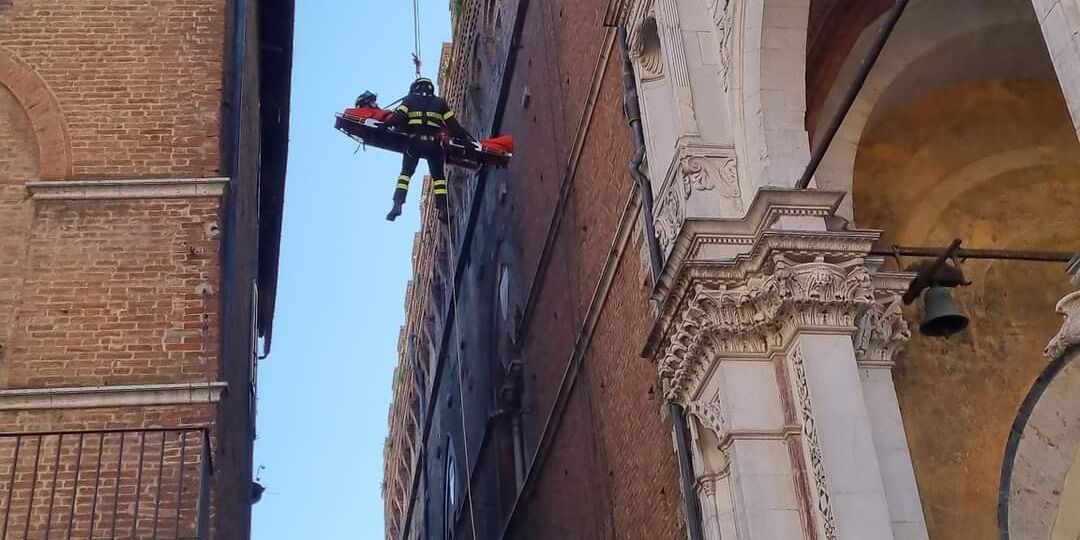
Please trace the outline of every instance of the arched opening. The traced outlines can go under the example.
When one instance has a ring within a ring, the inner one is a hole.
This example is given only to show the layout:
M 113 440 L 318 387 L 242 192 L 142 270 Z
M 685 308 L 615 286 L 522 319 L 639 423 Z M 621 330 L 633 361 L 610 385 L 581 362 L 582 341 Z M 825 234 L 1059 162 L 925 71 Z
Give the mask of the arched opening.
M 850 190 L 851 215 L 859 228 L 883 229 L 883 244 L 943 246 L 957 236 L 972 248 L 1067 250 L 1080 246 L 1080 228 L 1074 207 L 1080 200 L 1080 146 L 1031 5 L 1025 0 L 913 0 L 836 140 L 818 178 L 821 187 Z M 1015 412 L 1047 362 L 1040 351 L 1061 324 L 1053 305 L 1068 289 L 1063 270 L 1057 265 L 1008 261 L 966 261 L 962 267 L 973 285 L 957 290 L 957 298 L 972 320 L 969 331 L 948 341 L 915 335 L 898 361 L 894 377 L 927 525 L 931 538 L 993 538 L 999 535 L 995 518 L 1002 460 Z M 877 28 L 874 22 L 862 32 L 821 109 L 820 118 L 828 117 Z M 923 318 L 919 302 L 906 313 L 912 322 Z
M 0 228 L 3 232 L 0 236 L 0 346 L 10 345 L 18 296 L 24 276 L 27 254 L 26 246 L 32 217 L 31 208 L 25 189 L 25 182 L 39 178 L 40 166 L 39 150 L 32 121 L 12 91 L 0 81 Z M 0 349 L 0 359 L 4 358 L 4 351 Z

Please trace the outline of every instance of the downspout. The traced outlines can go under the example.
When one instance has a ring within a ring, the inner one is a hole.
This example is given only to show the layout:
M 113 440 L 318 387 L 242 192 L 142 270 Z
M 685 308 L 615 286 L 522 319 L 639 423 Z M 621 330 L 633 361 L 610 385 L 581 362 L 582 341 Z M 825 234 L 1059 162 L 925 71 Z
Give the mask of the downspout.
M 649 253 L 651 272 L 654 284 L 658 283 L 663 267 L 663 257 L 654 227 L 652 190 L 650 181 L 640 170 L 646 152 L 641 117 L 639 98 L 627 41 L 627 30 L 621 26 L 617 32 L 622 58 L 622 73 L 624 89 L 624 110 L 630 129 L 635 150 L 629 165 L 629 171 L 638 188 L 641 204 L 641 218 Z M 670 402 L 669 407 L 674 429 L 684 513 L 686 518 L 689 540 L 703 540 L 703 521 L 700 506 L 694 490 L 694 475 L 690 448 L 692 443 L 685 410 L 678 403 Z
M 629 171 L 638 188 L 641 204 L 641 219 L 649 252 L 651 272 L 654 286 L 659 280 L 663 265 L 663 258 L 660 245 L 656 235 L 653 214 L 653 198 L 650 180 L 640 170 L 646 152 L 638 93 L 627 41 L 628 37 L 625 27 L 620 27 L 617 34 L 622 58 L 622 74 L 624 90 L 623 108 L 630 129 L 635 151 L 629 164 Z
M 854 81 L 846 92 L 838 112 L 830 121 L 819 144 L 813 149 L 811 158 L 804 172 L 795 185 L 795 189 L 806 189 L 817 170 L 832 142 L 838 132 L 866 81 L 910 0 L 897 0 L 878 32 L 870 51 L 860 65 Z

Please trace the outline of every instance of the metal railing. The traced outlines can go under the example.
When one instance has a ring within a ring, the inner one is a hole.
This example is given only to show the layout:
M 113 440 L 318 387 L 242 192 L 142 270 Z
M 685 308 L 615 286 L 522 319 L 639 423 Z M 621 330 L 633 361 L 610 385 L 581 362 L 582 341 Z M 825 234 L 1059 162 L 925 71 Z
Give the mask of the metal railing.
M 208 531 L 210 483 L 213 470 L 209 430 L 199 428 L 66 431 L 0 434 L 0 540 L 206 540 Z

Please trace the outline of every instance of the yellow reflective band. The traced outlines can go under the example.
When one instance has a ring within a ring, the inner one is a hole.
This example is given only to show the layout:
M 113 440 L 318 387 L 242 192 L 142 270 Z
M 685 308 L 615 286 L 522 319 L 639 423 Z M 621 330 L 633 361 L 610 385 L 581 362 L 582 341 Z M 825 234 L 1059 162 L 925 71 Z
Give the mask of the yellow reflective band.
M 423 120 L 419 119 L 412 119 L 408 121 L 408 125 L 421 125 L 424 123 Z
M 434 189 L 433 192 L 436 195 L 447 195 L 447 189 L 445 188 L 440 188 L 438 189 Z
M 403 174 L 401 175 L 399 175 L 399 180 L 409 181 L 411 178 L 411 176 Z
M 426 112 L 426 115 L 430 118 L 434 118 L 439 120 L 443 120 L 444 119 L 444 115 L 436 112 Z
M 402 104 L 395 110 L 405 113 L 409 113 L 409 109 L 406 105 Z
M 403 182 L 399 182 L 396 187 L 399 189 L 407 190 L 409 188 L 409 184 L 407 182 L 401 183 Z
M 423 116 L 425 112 L 421 111 L 412 111 L 414 112 L 409 112 L 408 115 L 411 118 L 418 118 Z
M 448 120 L 453 117 L 455 113 L 451 110 L 450 110 L 443 114 L 443 118 L 444 120 Z
M 447 185 L 447 181 L 443 179 L 436 179 L 434 180 L 433 181 L 433 186 L 443 186 Z

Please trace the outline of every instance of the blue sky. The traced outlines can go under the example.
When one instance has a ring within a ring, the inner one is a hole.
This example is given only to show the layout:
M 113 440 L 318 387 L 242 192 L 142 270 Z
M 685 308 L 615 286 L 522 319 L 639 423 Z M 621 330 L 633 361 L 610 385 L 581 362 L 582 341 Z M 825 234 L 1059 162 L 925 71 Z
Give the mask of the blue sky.
M 383 506 L 379 489 L 382 478 L 382 454 L 405 288 L 411 273 L 412 240 L 418 228 L 417 205 L 422 166 L 404 215 L 392 224 L 384 220 L 400 164 L 400 156 L 373 148 L 353 154 L 357 146 L 333 128 L 333 113 L 349 106 L 365 88 L 377 92 L 383 105 L 403 95 L 414 75 L 410 57 L 413 47 L 412 3 L 404 0 L 302 0 L 297 3 L 290 146 L 279 286 L 272 355 L 260 365 L 256 462 L 268 492 L 254 508 L 254 540 L 305 540 L 374 539 L 383 536 Z M 449 39 L 449 0 L 421 0 L 422 53 L 425 76 L 436 77 L 441 43 Z

